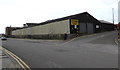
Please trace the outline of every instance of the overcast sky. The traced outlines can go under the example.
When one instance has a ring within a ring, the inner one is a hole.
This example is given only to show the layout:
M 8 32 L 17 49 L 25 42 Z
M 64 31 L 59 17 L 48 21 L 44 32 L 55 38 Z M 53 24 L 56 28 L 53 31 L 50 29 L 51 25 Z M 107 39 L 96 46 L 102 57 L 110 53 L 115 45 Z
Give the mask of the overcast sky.
M 112 22 L 112 8 L 114 8 L 115 14 L 115 23 L 118 23 L 118 1 L 120 0 L 0 0 L 0 33 L 5 33 L 5 27 L 12 25 L 10 26 L 15 27 L 21 27 L 26 23 L 39 23 L 48 20 L 59 18 L 63 17 L 80 13 L 88 11 L 87 12 L 89 13 L 96 18 L 100 20 L 105 20 L 111 22 Z

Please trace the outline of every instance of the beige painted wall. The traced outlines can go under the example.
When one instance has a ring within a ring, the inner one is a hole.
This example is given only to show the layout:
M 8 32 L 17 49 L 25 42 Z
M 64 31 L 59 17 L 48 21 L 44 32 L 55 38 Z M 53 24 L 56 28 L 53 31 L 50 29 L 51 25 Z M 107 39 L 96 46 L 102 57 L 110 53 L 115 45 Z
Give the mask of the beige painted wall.
M 49 34 L 64 34 L 65 33 L 70 34 L 70 26 L 69 21 L 71 20 L 67 19 L 69 20 L 65 20 L 51 23 L 43 25 L 41 25 L 33 27 L 21 29 L 13 31 L 12 30 L 12 35 L 36 35 Z

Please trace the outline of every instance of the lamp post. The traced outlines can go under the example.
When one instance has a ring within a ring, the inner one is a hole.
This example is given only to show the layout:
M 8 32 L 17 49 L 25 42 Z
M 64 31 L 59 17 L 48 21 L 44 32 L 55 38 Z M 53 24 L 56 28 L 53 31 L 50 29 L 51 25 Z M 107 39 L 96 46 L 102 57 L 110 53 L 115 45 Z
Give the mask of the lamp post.
M 112 13 L 113 23 L 114 25 L 114 8 L 112 8 Z

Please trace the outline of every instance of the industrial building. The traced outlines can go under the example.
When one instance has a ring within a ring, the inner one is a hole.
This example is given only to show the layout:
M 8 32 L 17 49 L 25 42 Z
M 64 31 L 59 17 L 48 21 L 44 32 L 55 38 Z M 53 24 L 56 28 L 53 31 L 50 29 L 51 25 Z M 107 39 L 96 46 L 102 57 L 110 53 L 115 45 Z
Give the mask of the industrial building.
M 109 28 L 110 26 L 110 30 L 112 30 L 114 29 L 114 27 L 115 26 L 112 24 L 105 24 L 101 22 L 95 18 L 87 12 L 83 12 L 83 13 L 78 14 L 65 17 L 52 20 L 47 21 L 37 24 L 33 25 L 35 26 L 30 26 L 29 28 L 29 26 L 24 28 L 12 31 L 12 35 L 11 35 L 12 37 L 27 38 L 45 39 L 64 39 L 65 34 L 67 34 L 67 39 L 69 39 L 79 35 L 89 34 L 96 33 L 106 30 L 105 31 L 107 30 L 103 29 L 107 27 L 109 31 Z M 112 25 L 113 27 L 112 27 L 111 27 Z M 111 29 L 111 28 L 113 28 L 113 29 Z
M 115 25 L 114 24 L 107 21 L 102 20 L 98 20 L 101 22 L 100 27 L 101 32 L 110 31 L 114 30 Z
M 11 27 L 6 27 L 5 31 L 6 29 L 5 34 L 8 38 L 9 37 L 12 35 L 12 31 L 19 29 L 22 29 L 22 27 L 13 27 L 9 26 Z

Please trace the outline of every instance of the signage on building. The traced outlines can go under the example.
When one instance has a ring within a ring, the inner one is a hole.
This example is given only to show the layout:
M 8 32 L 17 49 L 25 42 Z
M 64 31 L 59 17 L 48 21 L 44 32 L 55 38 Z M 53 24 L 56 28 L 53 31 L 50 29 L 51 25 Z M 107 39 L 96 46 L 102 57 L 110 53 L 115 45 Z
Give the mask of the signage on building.
M 79 25 L 79 20 L 75 19 L 71 19 L 71 25 Z

